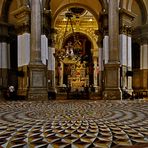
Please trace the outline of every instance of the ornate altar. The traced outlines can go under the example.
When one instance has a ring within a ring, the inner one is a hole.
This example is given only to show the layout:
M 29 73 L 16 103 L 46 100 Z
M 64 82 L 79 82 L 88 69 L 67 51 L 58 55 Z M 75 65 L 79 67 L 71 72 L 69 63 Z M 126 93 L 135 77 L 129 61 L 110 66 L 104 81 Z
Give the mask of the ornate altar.
M 81 63 L 79 62 L 76 64 L 71 65 L 71 73 L 68 77 L 68 83 L 74 91 L 76 89 L 81 90 L 82 87 L 84 87 L 89 84 L 89 75 L 88 77 L 86 70 L 87 72 L 86 66 L 85 68 L 85 63 Z

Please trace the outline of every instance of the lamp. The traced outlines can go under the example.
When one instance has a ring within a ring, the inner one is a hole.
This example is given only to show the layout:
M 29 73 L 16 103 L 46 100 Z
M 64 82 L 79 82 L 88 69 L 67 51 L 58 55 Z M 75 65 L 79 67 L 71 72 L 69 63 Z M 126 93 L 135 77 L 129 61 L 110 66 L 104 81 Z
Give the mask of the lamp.
M 67 62 L 71 62 L 73 63 L 81 60 L 81 56 L 82 48 L 81 42 L 79 41 L 78 36 L 74 31 L 73 25 L 72 22 L 72 18 L 74 15 L 69 9 L 65 14 L 66 19 L 67 17 L 66 22 L 67 20 L 65 30 L 63 38 L 63 43 L 65 42 L 66 44 L 65 47 L 61 48 L 63 49 L 56 49 L 54 56 L 60 61 L 64 62 L 63 63 Z M 66 43 L 66 39 L 68 25 L 70 22 L 71 32 L 72 30 L 72 35 L 73 39 Z

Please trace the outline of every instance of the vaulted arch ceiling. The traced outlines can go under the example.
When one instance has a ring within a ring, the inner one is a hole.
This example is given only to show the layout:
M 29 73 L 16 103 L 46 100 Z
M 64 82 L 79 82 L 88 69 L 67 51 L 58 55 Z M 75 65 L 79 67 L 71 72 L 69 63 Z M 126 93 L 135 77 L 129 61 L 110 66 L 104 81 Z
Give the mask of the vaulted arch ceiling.
M 120 0 L 120 7 L 125 9 L 129 11 L 133 11 L 134 12 L 138 7 L 138 12 L 140 12 L 141 13 L 137 14 L 138 16 L 141 15 L 142 24 L 148 23 L 148 0 Z M 0 20 L 2 20 L 6 22 L 8 21 L 8 12 L 10 12 L 10 8 L 12 11 L 12 6 L 9 6 L 14 4 L 11 3 L 15 3 L 14 6 L 16 6 L 16 8 L 18 8 L 23 5 L 29 4 L 30 0 L 1 0 L 0 7 Z M 79 0 L 56 0 L 56 3 L 55 0 L 42 0 L 43 2 L 43 6 L 48 9 L 50 9 L 50 5 L 52 7 L 52 11 L 54 15 L 56 12 L 56 10 L 59 10 L 59 4 L 62 8 L 64 4 L 65 4 L 69 2 L 73 2 L 80 3 Z M 84 5 L 89 6 L 90 10 L 92 10 L 97 13 L 98 11 L 99 10 L 97 8 L 99 4 L 102 8 L 100 9 L 108 9 L 108 0 L 94 0 L 93 3 L 89 0 L 81 0 L 81 4 L 86 4 Z M 133 4 L 135 3 L 139 5 L 137 5 Z M 62 3 L 63 5 L 61 5 Z

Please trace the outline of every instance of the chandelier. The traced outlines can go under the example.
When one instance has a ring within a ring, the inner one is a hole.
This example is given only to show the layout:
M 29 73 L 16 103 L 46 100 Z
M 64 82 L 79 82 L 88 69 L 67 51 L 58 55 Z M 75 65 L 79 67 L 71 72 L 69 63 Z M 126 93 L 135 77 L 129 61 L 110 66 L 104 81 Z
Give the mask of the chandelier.
M 79 40 L 78 36 L 74 31 L 72 20 L 73 16 L 73 13 L 69 10 L 65 13 L 66 21 L 66 25 L 64 34 L 63 39 L 63 44 L 65 41 L 66 45 L 61 49 L 56 49 L 54 56 L 60 61 L 62 61 L 64 63 L 68 62 L 69 63 L 73 63 L 77 62 L 81 60 L 81 55 L 82 51 L 83 51 L 81 42 Z M 70 25 L 72 33 L 72 40 L 71 40 L 66 43 L 66 36 L 68 31 L 67 28 L 68 30 L 68 25 Z

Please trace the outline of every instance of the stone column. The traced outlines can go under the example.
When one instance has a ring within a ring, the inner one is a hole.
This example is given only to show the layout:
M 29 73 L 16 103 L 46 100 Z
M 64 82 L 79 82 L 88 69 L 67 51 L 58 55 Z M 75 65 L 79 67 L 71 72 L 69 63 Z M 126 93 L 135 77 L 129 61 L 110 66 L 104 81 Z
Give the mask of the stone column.
M 1 27 L 0 32 L 0 98 L 3 97 L 4 94 L 3 94 L 6 89 L 7 89 L 8 85 L 8 77 L 10 66 L 10 47 L 8 35 L 8 27 L 9 27 L 7 23 L 1 22 L 0 23 L 0 29 Z
M 30 55 L 29 74 L 30 78 L 29 85 L 29 90 L 28 99 L 33 100 L 46 100 L 48 99 L 47 84 L 47 69 L 46 65 L 43 65 L 41 58 L 41 7 L 40 0 L 32 0 L 31 3 L 31 48 Z
M 119 50 L 119 13 L 118 0 L 113 0 L 115 1 L 110 0 L 109 3 L 109 59 L 107 64 L 105 64 L 105 89 L 103 95 L 105 100 L 106 99 L 121 99 L 120 81 L 120 67 Z

